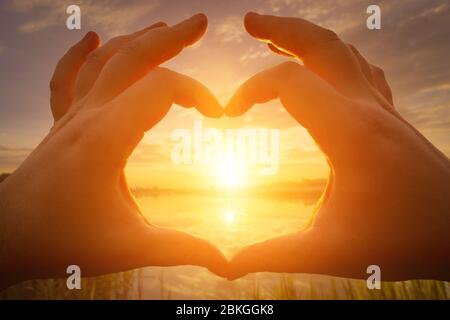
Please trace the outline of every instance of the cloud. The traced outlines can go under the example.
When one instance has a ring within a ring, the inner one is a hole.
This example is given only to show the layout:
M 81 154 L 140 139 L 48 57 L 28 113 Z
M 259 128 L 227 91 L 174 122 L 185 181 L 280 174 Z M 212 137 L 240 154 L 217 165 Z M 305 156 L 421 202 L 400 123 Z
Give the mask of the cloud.
M 33 149 L 29 148 L 12 147 L 10 147 L 2 145 L 0 145 L 0 152 L 15 151 L 25 152 L 29 152 Z
M 428 8 L 426 8 L 411 16 L 403 21 L 401 21 L 400 25 L 403 26 L 410 23 L 414 23 L 416 21 L 414 20 L 419 20 L 424 18 L 428 18 L 443 13 L 448 12 L 450 5 L 447 3 L 439 3 L 435 5 L 432 5 Z
M 13 169 L 20 165 L 31 152 L 33 150 L 30 148 L 12 147 L 0 145 L 0 161 L 1 167 L 4 171 L 5 169 L 9 170 Z
M 215 30 L 215 35 L 220 38 L 220 41 L 225 43 L 230 42 L 240 43 L 243 39 L 244 32 L 242 24 L 242 18 L 238 16 L 228 16 L 221 22 L 217 26 Z
M 273 13 L 277 13 L 281 11 L 284 8 L 288 7 L 288 8 L 296 4 L 294 0 L 270 0 L 268 1 L 269 7 Z
M 439 91 L 450 91 L 450 82 L 446 83 L 445 83 L 434 86 L 424 88 L 419 91 L 422 93 L 434 92 Z
M 267 0 L 264 10 L 257 10 L 262 13 L 273 13 L 279 16 L 284 16 L 299 17 L 340 33 L 356 28 L 360 29 L 365 28 L 365 24 L 367 16 L 366 9 L 369 5 L 373 4 L 373 1 L 367 0 L 358 0 L 354 1 L 342 0 L 323 0 L 319 1 L 315 0 Z M 379 0 L 377 4 L 382 7 L 382 15 L 388 14 L 393 6 L 393 1 L 387 1 Z M 400 2 L 400 6 L 405 7 L 405 3 Z M 411 2 L 418 1 L 413 0 Z
M 240 58 L 240 61 L 245 62 L 249 60 L 261 59 L 270 56 L 271 53 L 269 49 L 265 46 L 264 45 L 262 49 L 261 47 L 256 48 L 252 47 L 248 48 Z
M 19 31 L 26 33 L 34 33 L 51 27 L 60 26 L 65 26 L 65 22 L 68 16 L 66 12 L 67 5 L 75 4 L 79 5 L 81 9 L 81 18 L 82 28 L 101 28 L 106 30 L 110 34 L 122 33 L 126 32 L 131 24 L 145 17 L 160 4 L 157 0 L 144 1 L 136 3 L 114 0 L 83 0 L 74 2 L 69 0 L 58 1 L 44 0 L 34 0 L 28 1 L 12 0 L 10 4 L 11 10 L 29 17 L 25 22 L 18 27 Z
M 408 120 L 412 122 L 421 130 L 427 133 L 450 133 L 450 105 L 448 104 L 426 105 L 428 106 L 412 107 L 408 108 L 403 111 L 404 115 Z

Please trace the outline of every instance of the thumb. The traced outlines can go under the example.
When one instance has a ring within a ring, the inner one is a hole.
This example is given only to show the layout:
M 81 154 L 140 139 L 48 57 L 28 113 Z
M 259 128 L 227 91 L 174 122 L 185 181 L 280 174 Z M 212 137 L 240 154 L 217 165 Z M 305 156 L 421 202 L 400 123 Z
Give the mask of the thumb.
M 188 233 L 159 227 L 151 227 L 140 235 L 141 243 L 146 244 L 146 248 L 151 248 L 151 254 L 143 255 L 144 263 L 143 265 L 160 266 L 192 265 L 205 267 L 212 272 L 223 277 L 227 277 L 228 273 L 228 263 L 225 257 L 221 251 L 211 243 L 203 239 Z
M 243 276 L 249 273 L 260 272 L 276 272 L 315 273 L 320 272 L 320 267 L 317 245 L 310 231 L 291 234 L 263 241 L 250 244 L 241 249 L 230 261 L 228 279 L 232 280 Z
M 330 157 L 338 143 L 353 136 L 353 132 L 358 114 L 354 108 L 350 109 L 344 97 L 325 81 L 307 69 L 294 62 L 286 62 L 261 72 L 248 79 L 237 90 L 224 109 L 226 115 L 233 117 L 242 115 L 255 104 L 264 103 L 279 98 L 285 108 L 300 124 L 306 128 L 325 153 Z M 329 132 L 335 132 L 331 136 Z

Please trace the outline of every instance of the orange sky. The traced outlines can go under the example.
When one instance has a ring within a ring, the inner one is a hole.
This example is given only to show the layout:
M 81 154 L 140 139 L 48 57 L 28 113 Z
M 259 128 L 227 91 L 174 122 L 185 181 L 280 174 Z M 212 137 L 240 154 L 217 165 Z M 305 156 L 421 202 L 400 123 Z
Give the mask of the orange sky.
M 173 23 L 199 11 L 205 12 L 210 19 L 208 32 L 200 42 L 168 63 L 168 67 L 196 78 L 208 86 L 224 104 L 239 84 L 254 73 L 286 59 L 270 52 L 266 47 L 246 34 L 242 25 L 242 16 L 249 10 L 282 15 L 297 15 L 333 29 L 346 41 L 354 44 L 369 60 L 385 69 L 387 77 L 393 88 L 395 101 L 400 112 L 446 154 L 450 156 L 450 91 L 448 59 L 450 55 L 449 28 L 450 4 L 445 1 L 343 1 L 339 0 L 315 1 L 304 0 L 236 1 L 72 1 L 55 1 L 39 0 L 28 2 L 11 0 L 1 4 L 0 55 L 0 172 L 14 170 L 38 142 L 44 137 L 51 125 L 47 84 L 57 60 L 70 45 L 91 29 L 98 31 L 104 41 L 113 36 L 134 30 L 160 20 Z M 189 165 L 175 165 L 171 160 L 171 150 L 175 144 L 171 139 L 171 133 L 178 128 L 192 129 L 194 121 L 203 118 L 194 110 L 174 106 L 166 118 L 148 133 L 130 159 L 127 169 L 130 186 L 205 187 L 220 183 L 215 169 Z M 328 170 L 325 160 L 306 131 L 295 122 L 282 108 L 278 102 L 257 106 L 240 119 L 203 120 L 204 126 L 214 128 L 271 128 L 280 130 L 280 171 L 272 177 L 249 172 L 242 174 L 243 181 L 248 184 L 309 179 L 327 178 Z M 69 31 L 64 27 L 66 3 L 79 3 L 82 11 L 82 31 Z M 376 2 L 382 7 L 382 30 L 370 31 L 365 27 L 366 7 Z

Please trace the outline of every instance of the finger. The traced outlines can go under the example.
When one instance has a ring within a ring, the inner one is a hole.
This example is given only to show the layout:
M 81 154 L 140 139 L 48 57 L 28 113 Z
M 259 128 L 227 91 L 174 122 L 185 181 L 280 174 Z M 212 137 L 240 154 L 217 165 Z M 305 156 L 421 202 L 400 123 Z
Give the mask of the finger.
M 58 63 L 56 67 L 50 83 L 50 87 L 51 95 L 50 100 L 51 108 L 54 120 L 56 121 L 62 117 L 66 112 L 71 104 L 74 94 L 75 81 L 79 70 L 86 58 L 99 44 L 99 38 L 97 34 L 91 31 L 86 34 L 80 41 L 68 50 Z
M 334 32 L 316 25 L 303 19 L 297 18 L 278 17 L 267 15 L 261 15 L 254 13 L 248 13 L 245 17 L 244 23 L 247 30 L 250 34 L 258 39 L 271 43 L 279 49 L 286 52 L 301 58 L 306 66 L 339 90 L 343 94 L 354 97 L 363 95 L 369 92 L 368 88 L 361 81 L 364 77 L 354 56 L 351 51 L 339 38 Z
M 144 34 L 149 30 L 160 27 L 167 26 L 164 22 L 158 22 L 137 32 L 126 35 L 113 38 L 106 43 L 90 53 L 87 57 L 86 61 L 81 67 L 77 77 L 75 95 L 75 101 L 79 100 L 87 94 L 94 84 L 106 62 L 124 45 Z
M 184 107 L 195 107 L 200 113 L 206 117 L 217 118 L 223 115 L 223 109 L 217 99 L 206 86 L 205 86 L 198 81 L 185 75 L 184 75 L 168 71 L 171 73 L 168 77 L 172 77 L 173 91 L 173 101 L 174 103 Z
M 347 44 L 347 45 L 353 53 L 357 59 L 361 69 L 369 83 L 376 87 L 376 84 L 373 77 L 372 72 L 370 65 L 367 61 L 353 45 L 349 44 Z
M 345 98 L 326 82 L 307 69 L 294 62 L 286 62 L 257 74 L 249 79 L 241 85 L 225 107 L 225 114 L 234 117 L 242 115 L 255 104 L 279 98 L 287 111 L 301 124 L 305 127 L 319 144 L 325 143 L 324 139 L 332 138 L 336 143 L 338 135 L 330 135 L 326 133 L 335 130 L 342 135 L 353 126 L 353 118 L 357 113 L 356 109 L 349 110 Z
M 184 107 L 194 107 L 206 117 L 220 117 L 223 113 L 223 109 L 213 94 L 201 83 L 187 76 L 172 71 L 167 69 L 158 67 L 151 71 L 147 76 L 136 83 L 118 97 L 109 103 L 107 107 L 107 114 L 104 118 L 105 128 L 115 128 L 113 132 L 108 134 L 112 142 L 112 147 L 124 146 L 131 150 L 138 142 L 144 133 L 146 131 L 155 125 L 163 118 L 170 108 L 170 106 L 174 103 Z M 119 148 L 119 157 L 128 157 L 128 154 L 124 154 Z
M 380 68 L 373 65 L 370 65 L 375 83 L 378 89 L 387 100 L 394 109 L 394 105 L 392 92 L 390 87 L 386 79 L 384 71 Z
M 268 43 L 267 45 L 269 49 L 275 53 L 286 57 L 291 57 L 289 58 L 295 57 L 295 56 L 278 48 L 271 43 Z
M 224 255 L 213 245 L 209 242 L 193 235 L 184 232 L 158 227 L 148 227 L 133 238 L 138 244 L 137 248 L 131 248 L 135 253 L 133 258 L 134 262 L 134 267 L 139 266 L 167 266 L 192 265 L 205 267 L 215 274 L 224 277 L 228 276 L 228 263 Z
M 322 260 L 317 243 L 311 235 L 309 231 L 287 235 L 251 244 L 246 246 L 235 255 L 233 257 L 229 263 L 229 269 L 228 278 L 231 280 L 238 278 L 250 273 L 259 272 L 274 272 L 307 273 L 320 273 L 321 269 L 320 265 Z
M 390 88 L 385 78 L 384 73 L 382 69 L 375 66 L 371 65 L 357 49 L 352 45 L 348 44 L 349 47 L 355 55 L 358 60 L 360 66 L 366 78 L 373 87 L 377 89 L 390 104 L 389 109 L 393 109 L 393 102 L 392 93 Z
M 98 104 L 102 104 L 116 96 L 129 86 L 145 75 L 149 70 L 170 59 L 175 56 L 184 48 L 198 41 L 205 32 L 207 25 L 207 17 L 202 14 L 198 14 L 172 27 L 161 27 L 156 29 L 150 30 L 143 35 L 135 39 L 124 46 L 107 62 L 95 84 L 90 95 L 90 99 Z
M 194 107 L 205 116 L 215 118 L 220 117 L 223 113 L 223 109 L 218 101 L 208 88 L 198 81 L 188 76 L 172 71 L 168 69 L 159 67 L 150 72 L 147 76 L 113 102 L 117 105 L 127 105 L 126 109 L 122 107 L 125 119 L 129 118 L 125 115 L 135 116 L 142 119 L 152 114 L 157 113 L 158 108 L 166 109 L 173 103 L 189 108 Z M 132 124 L 138 119 L 128 119 Z M 147 130 L 150 127 L 145 126 Z

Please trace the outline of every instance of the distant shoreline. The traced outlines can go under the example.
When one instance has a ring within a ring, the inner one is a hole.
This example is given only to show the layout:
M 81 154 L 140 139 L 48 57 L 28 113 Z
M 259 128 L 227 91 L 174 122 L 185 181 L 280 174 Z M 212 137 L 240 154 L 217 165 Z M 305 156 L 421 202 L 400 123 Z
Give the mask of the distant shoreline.
M 319 179 L 317 180 L 307 180 L 300 182 L 290 182 L 278 183 L 241 188 L 221 188 L 217 187 L 205 188 L 161 188 L 156 186 L 151 188 L 135 187 L 131 187 L 131 192 L 136 198 L 147 197 L 157 198 L 161 196 L 200 196 L 226 198 L 259 198 L 288 201 L 300 201 L 310 204 L 317 202 L 320 198 L 326 186 L 326 180 Z

